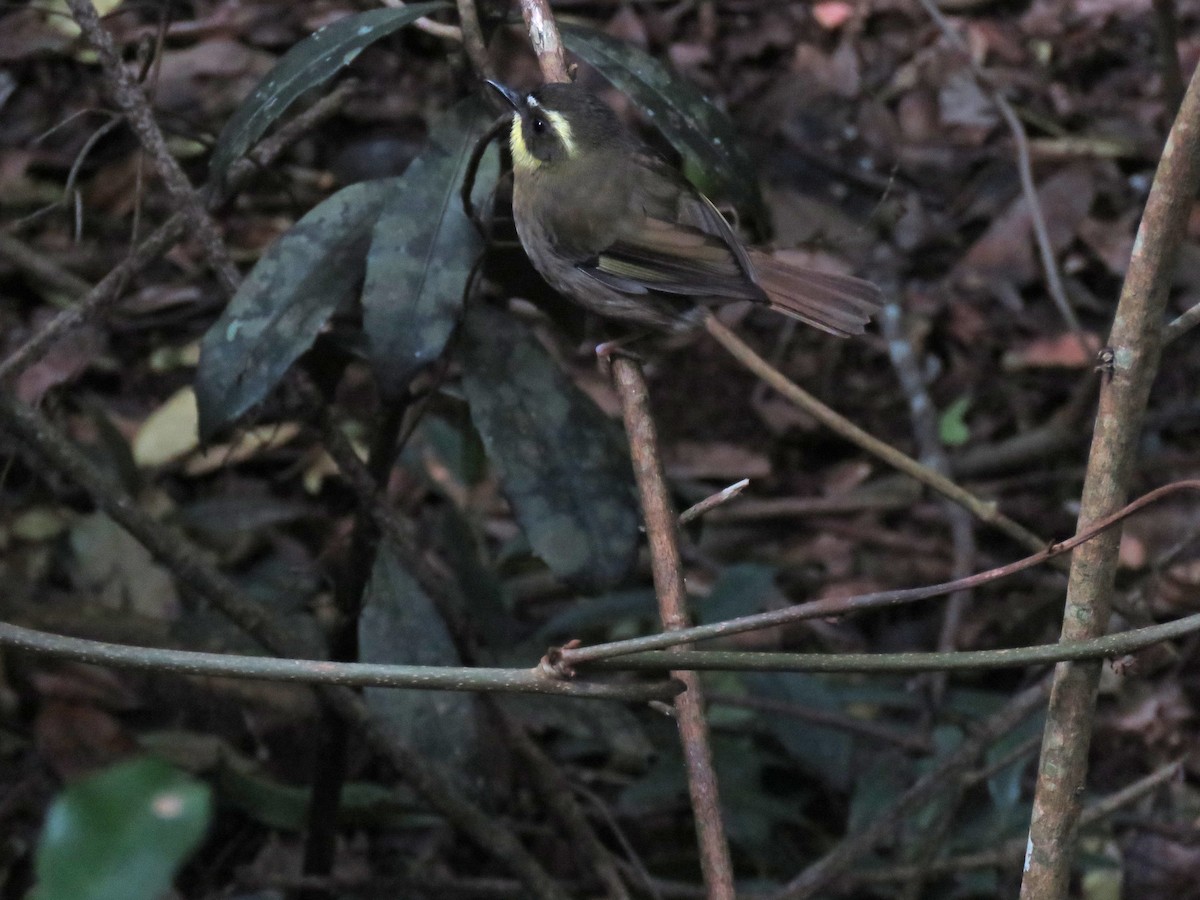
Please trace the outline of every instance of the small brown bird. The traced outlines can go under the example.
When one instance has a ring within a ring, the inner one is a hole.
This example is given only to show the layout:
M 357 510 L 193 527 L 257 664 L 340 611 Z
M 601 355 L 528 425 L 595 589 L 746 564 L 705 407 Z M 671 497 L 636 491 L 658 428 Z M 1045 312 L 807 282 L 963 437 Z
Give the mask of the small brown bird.
M 707 307 L 737 300 L 753 300 L 837 336 L 858 335 L 883 302 L 879 290 L 867 281 L 792 266 L 743 245 L 717 208 L 669 164 L 624 127 L 613 111 L 594 94 L 574 84 L 549 83 L 526 95 L 494 81 L 488 81 L 515 110 L 509 138 L 514 170 L 513 212 L 520 241 L 536 269 L 563 295 L 604 317 L 672 331 L 683 331 L 701 324 Z

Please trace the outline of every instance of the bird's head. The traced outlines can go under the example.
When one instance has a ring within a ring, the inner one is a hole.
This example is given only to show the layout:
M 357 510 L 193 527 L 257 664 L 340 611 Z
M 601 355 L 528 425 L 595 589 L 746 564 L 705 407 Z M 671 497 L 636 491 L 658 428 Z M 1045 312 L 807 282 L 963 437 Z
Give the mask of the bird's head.
M 566 163 L 578 162 L 591 153 L 613 145 L 621 140 L 622 126 L 613 111 L 591 92 L 572 84 L 551 82 L 525 95 L 495 81 L 487 81 L 514 110 L 510 139 L 514 167 L 519 174 L 527 174 L 547 167 L 564 168 Z

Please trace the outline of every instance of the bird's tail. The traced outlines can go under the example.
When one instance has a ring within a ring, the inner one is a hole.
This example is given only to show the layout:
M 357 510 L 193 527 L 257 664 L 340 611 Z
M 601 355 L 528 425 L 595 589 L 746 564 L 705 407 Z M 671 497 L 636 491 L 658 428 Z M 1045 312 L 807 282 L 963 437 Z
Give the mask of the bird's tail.
M 750 256 L 757 282 L 766 294 L 771 308 L 832 334 L 843 337 L 863 333 L 865 325 L 882 307 L 884 299 L 881 291 L 872 283 L 854 277 L 822 272 L 793 265 L 760 251 L 751 251 Z

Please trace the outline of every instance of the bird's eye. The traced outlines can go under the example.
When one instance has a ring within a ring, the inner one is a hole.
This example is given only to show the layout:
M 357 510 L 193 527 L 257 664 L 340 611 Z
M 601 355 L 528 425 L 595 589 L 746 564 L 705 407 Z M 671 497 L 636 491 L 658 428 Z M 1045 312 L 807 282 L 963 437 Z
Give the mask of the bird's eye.
M 540 116 L 535 116 L 531 122 L 531 128 L 535 134 L 544 134 L 547 129 L 547 124 L 545 119 Z

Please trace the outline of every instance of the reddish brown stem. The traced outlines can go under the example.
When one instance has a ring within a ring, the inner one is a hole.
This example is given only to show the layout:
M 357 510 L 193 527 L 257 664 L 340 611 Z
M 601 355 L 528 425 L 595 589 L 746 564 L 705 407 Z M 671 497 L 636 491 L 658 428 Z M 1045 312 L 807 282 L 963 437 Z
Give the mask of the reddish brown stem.
M 627 358 L 613 360 L 613 377 L 619 395 L 650 546 L 653 575 L 663 627 L 669 632 L 690 626 L 678 540 L 677 519 L 666 485 L 646 384 L 639 366 Z M 722 821 L 718 790 L 698 674 L 689 670 L 671 673 L 686 685 L 686 690 L 675 698 L 675 713 L 682 743 L 704 874 L 709 898 L 734 898 L 732 867 Z

